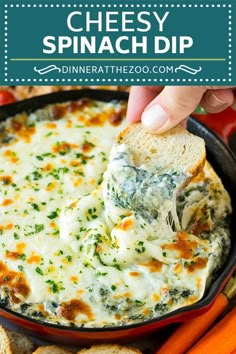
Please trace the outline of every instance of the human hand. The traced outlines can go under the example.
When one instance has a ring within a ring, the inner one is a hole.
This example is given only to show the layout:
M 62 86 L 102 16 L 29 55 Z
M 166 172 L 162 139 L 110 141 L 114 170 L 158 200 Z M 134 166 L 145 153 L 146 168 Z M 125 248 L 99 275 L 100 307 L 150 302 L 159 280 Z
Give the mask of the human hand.
M 207 111 L 210 113 L 218 113 L 231 106 L 232 108 L 236 110 L 236 94 L 235 87 L 209 86 L 168 86 L 164 87 L 160 86 L 135 86 L 131 88 L 128 106 L 127 116 L 127 120 L 130 125 L 141 120 L 144 128 L 153 133 L 160 133 L 165 132 L 185 119 L 194 111 L 199 103 Z

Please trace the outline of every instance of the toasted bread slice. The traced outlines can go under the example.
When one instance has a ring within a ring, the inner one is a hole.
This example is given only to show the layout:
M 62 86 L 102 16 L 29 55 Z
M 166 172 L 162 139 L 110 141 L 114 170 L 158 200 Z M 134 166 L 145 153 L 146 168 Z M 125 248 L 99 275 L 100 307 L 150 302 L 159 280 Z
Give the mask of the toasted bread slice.
M 0 328 L 0 354 L 31 354 L 33 351 L 35 346 L 34 345 L 32 341 L 27 337 L 21 333 L 16 332 L 8 329 L 4 329 L 1 325 Z
M 0 325 L 0 354 L 15 354 L 12 351 L 10 343 L 10 340 L 5 329 Z
M 100 345 L 95 345 L 88 349 L 84 349 L 80 350 L 77 354 L 142 354 L 138 349 L 127 346 L 112 344 L 104 344 Z
M 179 171 L 188 173 L 194 177 L 201 171 L 205 163 L 206 155 L 204 140 L 188 132 L 187 130 L 180 126 L 176 126 L 167 132 L 159 135 L 154 135 L 148 132 L 143 128 L 141 123 L 137 123 L 127 128 L 118 135 L 117 142 L 121 144 L 123 143 L 127 144 L 132 154 L 134 162 L 136 166 L 147 165 L 151 165 L 159 167 L 165 170 L 170 168 Z
M 9 330 L 7 328 L 7 334 L 10 340 L 10 343 L 12 351 L 13 354 L 17 353 L 24 354 L 31 354 L 33 351 L 35 347 L 34 343 L 26 336 L 21 333 L 19 333 L 15 331 Z
M 72 352 L 70 351 L 55 345 L 51 345 L 47 346 L 41 346 L 35 350 L 32 354 L 71 354 Z

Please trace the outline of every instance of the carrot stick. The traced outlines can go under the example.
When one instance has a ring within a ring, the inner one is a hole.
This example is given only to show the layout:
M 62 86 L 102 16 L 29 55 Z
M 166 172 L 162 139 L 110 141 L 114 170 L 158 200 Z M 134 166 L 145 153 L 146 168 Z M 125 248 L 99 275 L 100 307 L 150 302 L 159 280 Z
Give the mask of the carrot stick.
M 218 323 L 198 342 L 193 347 L 193 348 L 188 351 L 187 354 L 207 354 L 211 353 L 218 354 L 229 354 L 236 349 L 236 308 L 234 308 Z
M 185 322 L 178 327 L 173 334 L 172 334 L 155 354 L 182 354 L 185 352 L 200 338 L 219 315 L 228 305 L 228 300 L 226 296 L 221 293 L 217 297 L 214 303 L 210 309 L 206 313 L 191 320 Z

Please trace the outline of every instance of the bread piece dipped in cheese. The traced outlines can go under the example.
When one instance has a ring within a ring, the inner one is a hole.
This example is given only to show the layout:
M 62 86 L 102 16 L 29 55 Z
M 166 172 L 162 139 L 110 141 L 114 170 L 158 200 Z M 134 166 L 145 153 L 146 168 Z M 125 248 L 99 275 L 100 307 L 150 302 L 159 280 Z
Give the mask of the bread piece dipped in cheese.
M 202 138 L 192 135 L 180 125 L 161 135 L 153 135 L 145 131 L 140 123 L 129 127 L 119 134 L 117 140 L 117 144 L 114 144 L 110 155 L 110 162 L 104 177 L 105 184 L 104 191 L 104 197 L 107 204 L 113 204 L 119 207 L 135 211 L 149 221 L 155 219 L 160 210 L 160 206 L 169 201 L 173 204 L 176 194 L 182 187 L 187 185 L 204 167 L 206 157 L 205 144 Z M 118 221 L 115 212 L 109 213 L 111 209 L 107 208 L 109 214 L 108 217 L 115 225 Z M 168 210 L 164 211 L 163 220 L 167 218 Z
M 119 134 L 117 143 L 113 145 L 107 170 L 105 174 L 103 187 L 107 222 L 113 228 L 112 237 L 121 246 L 113 252 L 103 251 L 107 255 L 102 256 L 103 262 L 110 262 L 113 257 L 126 264 L 133 262 L 133 255 L 134 243 L 145 243 L 145 247 L 140 249 L 135 257 L 143 262 L 145 257 L 156 258 L 163 262 L 175 262 L 175 259 L 168 259 L 158 245 L 149 244 L 146 240 L 171 239 L 177 231 L 181 230 L 176 208 L 176 196 L 179 190 L 188 184 L 203 168 L 206 156 L 205 145 L 204 141 L 200 138 L 191 134 L 179 125 L 163 135 L 153 135 L 146 132 L 140 123 L 129 127 Z M 124 221 L 133 225 L 134 234 L 128 238 L 123 236 L 123 225 Z M 139 238 L 141 233 L 149 235 L 144 240 Z M 121 220 L 121 215 L 128 218 Z
M 203 139 L 192 134 L 179 125 L 164 133 L 159 135 L 155 135 L 148 132 L 144 129 L 141 123 L 137 123 L 125 129 L 118 135 L 117 142 L 121 144 L 125 143 L 128 147 L 133 157 L 134 164 L 137 166 L 145 165 L 160 166 L 162 170 L 170 168 L 187 172 L 193 176 L 197 175 L 204 166 L 206 155 L 205 144 Z

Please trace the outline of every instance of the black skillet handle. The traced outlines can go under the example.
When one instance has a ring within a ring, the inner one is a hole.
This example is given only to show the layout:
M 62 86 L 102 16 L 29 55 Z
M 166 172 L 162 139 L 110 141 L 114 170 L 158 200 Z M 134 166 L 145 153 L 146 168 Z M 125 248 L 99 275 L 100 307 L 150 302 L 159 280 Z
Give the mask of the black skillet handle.
M 232 150 L 235 155 L 236 155 L 236 131 L 234 132 L 228 137 L 228 141 L 230 149 Z

